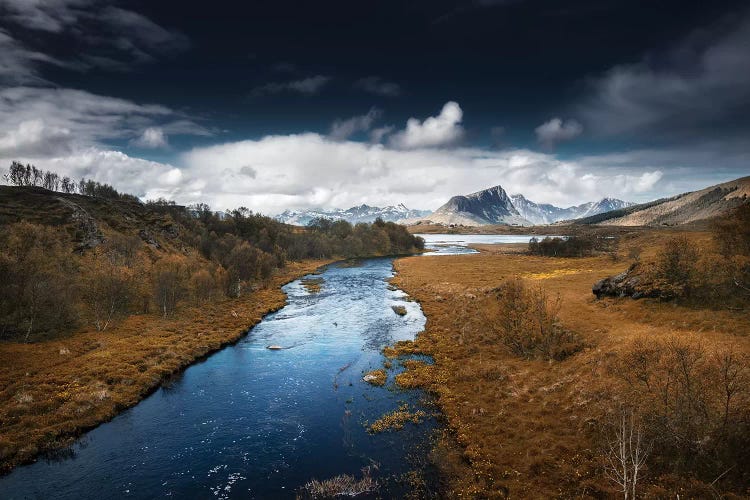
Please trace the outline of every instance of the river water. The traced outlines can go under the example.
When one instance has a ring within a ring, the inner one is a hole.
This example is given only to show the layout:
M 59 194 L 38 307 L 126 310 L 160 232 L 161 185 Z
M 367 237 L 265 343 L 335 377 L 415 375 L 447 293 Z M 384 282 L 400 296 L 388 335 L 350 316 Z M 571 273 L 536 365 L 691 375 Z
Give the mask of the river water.
M 364 424 L 405 403 L 417 408 L 424 395 L 419 391 L 399 391 L 391 383 L 400 368 L 397 362 L 389 371 L 389 380 L 385 387 L 374 387 L 361 380 L 366 370 L 383 368 L 382 348 L 399 340 L 413 339 L 426 323 L 418 303 L 406 301 L 404 292 L 389 289 L 387 281 L 392 275 L 392 259 L 382 258 L 328 266 L 318 277 L 323 279 L 321 292 L 311 294 L 298 279 L 284 287 L 289 304 L 261 321 L 241 341 L 192 366 L 131 409 L 91 431 L 60 456 L 20 467 L 0 479 L 0 498 L 52 498 L 75 499 L 98 498 L 293 498 L 300 487 L 313 478 L 326 479 L 343 473 L 361 477 L 360 469 L 375 463 L 380 467 L 374 475 L 383 485 L 379 494 L 385 497 L 400 497 L 399 475 L 416 466 L 412 459 L 426 456 L 434 420 L 417 425 L 408 424 L 403 431 L 368 435 Z M 399 317 L 392 309 L 393 305 L 405 305 L 408 314 Z M 268 350 L 269 345 L 283 346 L 284 350 Z

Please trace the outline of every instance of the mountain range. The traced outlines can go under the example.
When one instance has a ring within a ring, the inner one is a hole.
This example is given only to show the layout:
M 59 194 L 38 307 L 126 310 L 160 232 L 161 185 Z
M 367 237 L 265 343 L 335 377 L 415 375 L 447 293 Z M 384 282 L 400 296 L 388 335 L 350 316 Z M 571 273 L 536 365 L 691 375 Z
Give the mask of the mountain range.
M 379 218 L 385 221 L 400 221 L 405 219 L 420 218 L 430 214 L 430 211 L 409 209 L 404 204 L 399 204 L 395 206 L 376 207 L 364 204 L 346 209 L 329 209 L 287 210 L 276 216 L 277 220 L 288 224 L 302 226 L 307 226 L 313 219 L 322 217 L 337 220 L 345 220 L 353 224 L 361 222 L 366 222 L 370 223 Z
M 538 204 L 525 198 L 522 194 L 515 194 L 510 196 L 513 204 L 523 218 L 536 225 L 545 224 L 550 224 L 565 220 L 570 220 L 582 218 L 600 214 L 629 207 L 635 205 L 632 203 L 612 198 L 604 198 L 598 201 L 585 203 L 579 205 L 562 208 L 549 204 Z
M 538 204 L 519 194 L 509 196 L 500 185 L 466 195 L 454 196 L 445 204 L 422 220 L 437 224 L 475 226 L 493 224 L 528 226 L 552 223 L 600 214 L 613 210 L 623 209 L 634 204 L 613 198 L 604 198 L 598 201 L 565 208 L 561 208 L 550 204 Z M 404 222 L 418 222 L 413 220 Z
M 636 204 L 613 198 L 607 198 L 564 208 L 549 204 L 533 202 L 521 194 L 508 195 L 500 185 L 466 195 L 454 196 L 434 212 L 409 209 L 403 204 L 385 207 L 373 207 L 365 204 L 347 209 L 332 209 L 288 210 L 277 216 L 277 220 L 290 224 L 305 226 L 316 217 L 324 217 L 336 220 L 346 220 L 352 223 L 371 222 L 377 218 L 406 224 L 429 223 L 448 225 L 476 226 L 493 224 L 525 226 L 551 224 L 567 220 L 579 224 L 590 224 L 624 226 L 669 226 L 690 223 L 719 216 L 748 201 L 750 197 L 750 177 L 745 177 L 700 190 L 641 204 Z

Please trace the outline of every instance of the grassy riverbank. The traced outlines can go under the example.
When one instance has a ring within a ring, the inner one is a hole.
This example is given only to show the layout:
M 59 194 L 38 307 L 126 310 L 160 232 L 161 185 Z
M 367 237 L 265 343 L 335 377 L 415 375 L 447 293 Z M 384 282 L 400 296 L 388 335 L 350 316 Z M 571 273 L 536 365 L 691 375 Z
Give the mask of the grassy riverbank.
M 707 310 L 654 300 L 610 299 L 596 300 L 590 289 L 596 280 L 624 271 L 630 263 L 627 257 L 635 248 L 642 248 L 640 259 L 650 259 L 675 232 L 653 230 L 623 234 L 618 254 L 581 258 L 549 258 L 519 254 L 518 248 L 481 246 L 482 254 L 397 259 L 395 284 L 420 302 L 428 321 L 415 346 L 405 345 L 405 351 L 419 351 L 434 357 L 434 366 L 416 364 L 401 379 L 407 387 L 422 386 L 435 394 L 449 429 L 432 454 L 447 480 L 447 495 L 453 498 L 540 498 L 605 497 L 617 494 L 617 486 L 605 476 L 605 449 L 610 423 L 631 393 L 618 372 L 643 340 L 650 347 L 672 342 L 692 352 L 702 352 L 705 360 L 722 350 L 741 357 L 750 353 L 750 318 L 745 310 Z M 559 321 L 564 329 L 576 333 L 581 349 L 561 361 L 522 358 L 513 354 L 493 332 L 492 318 L 486 314 L 497 300 L 491 290 L 513 276 L 532 288 L 542 287 L 549 297 L 560 297 Z M 685 497 L 701 497 L 717 486 L 666 471 L 655 463 L 661 450 L 653 450 L 641 490 L 657 496 L 674 491 Z M 708 245 L 712 236 L 703 232 L 683 233 L 696 248 Z M 747 414 L 748 401 L 735 399 L 738 419 Z M 698 379 L 703 389 L 714 382 Z
M 55 340 L 31 344 L 19 343 L 0 343 L 0 436 L 0 471 L 7 471 L 15 465 L 34 459 L 41 453 L 53 450 L 70 443 L 84 431 L 110 419 L 125 409 L 136 404 L 172 375 L 199 359 L 237 340 L 266 314 L 285 306 L 286 298 L 280 287 L 284 284 L 312 271 L 329 262 L 323 259 L 291 263 L 275 273 L 266 286 L 237 298 L 205 303 L 199 307 L 185 307 L 177 317 L 165 319 L 155 314 L 131 316 L 104 332 L 82 331 Z

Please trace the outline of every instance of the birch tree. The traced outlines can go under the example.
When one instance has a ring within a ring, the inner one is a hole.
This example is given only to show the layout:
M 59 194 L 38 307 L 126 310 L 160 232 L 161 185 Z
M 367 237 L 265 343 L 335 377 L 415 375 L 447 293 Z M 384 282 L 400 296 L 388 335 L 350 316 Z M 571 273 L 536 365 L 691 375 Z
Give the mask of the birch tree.
M 606 471 L 609 478 L 619 486 L 625 500 L 636 499 L 638 481 L 641 479 L 646 462 L 651 450 L 651 444 L 646 442 L 643 434 L 643 430 L 632 411 L 622 411 L 615 429 L 614 434 L 608 441 L 608 446 L 606 456 Z

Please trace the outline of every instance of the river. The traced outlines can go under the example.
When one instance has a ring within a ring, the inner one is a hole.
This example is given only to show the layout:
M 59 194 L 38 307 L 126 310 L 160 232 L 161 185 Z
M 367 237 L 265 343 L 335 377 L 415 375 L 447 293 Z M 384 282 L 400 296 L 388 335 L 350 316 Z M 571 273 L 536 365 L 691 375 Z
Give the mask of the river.
M 378 495 L 386 498 L 399 497 L 407 486 L 399 480 L 402 474 L 425 465 L 435 422 L 432 418 L 419 425 L 408 424 L 402 431 L 369 435 L 365 425 L 406 403 L 412 408 L 422 408 L 425 396 L 421 391 L 398 391 L 392 379 L 402 368 L 396 361 L 388 371 L 388 383 L 383 387 L 372 386 L 361 379 L 368 370 L 383 368 L 382 348 L 399 340 L 412 340 L 424 327 L 426 320 L 418 304 L 387 284 L 393 274 L 391 257 L 330 265 L 314 278 L 322 280 L 321 290 L 315 294 L 304 287 L 302 278 L 283 287 L 289 302 L 283 309 L 267 316 L 238 342 L 187 368 L 138 404 L 91 431 L 63 452 L 17 468 L 0 479 L 0 498 L 80 499 L 119 498 L 293 498 L 310 479 L 327 479 L 343 473 L 360 478 L 362 468 L 378 464 L 374 477 L 381 485 Z M 429 256 L 476 252 L 466 246 L 473 243 L 527 243 L 531 236 L 485 235 L 424 235 Z M 408 313 L 402 317 L 392 310 L 393 305 L 403 305 Z M 282 350 L 268 350 L 269 345 L 282 346 Z
M 364 425 L 405 403 L 417 408 L 424 394 L 419 391 L 399 391 L 393 385 L 393 377 L 401 368 L 395 362 L 385 387 L 373 387 L 361 379 L 366 371 L 383 367 L 382 348 L 399 340 L 412 339 L 424 328 L 425 318 L 417 302 L 406 301 L 404 292 L 389 289 L 387 281 L 393 274 L 392 259 L 382 258 L 330 265 L 317 278 L 323 279 L 320 293 L 310 293 L 299 279 L 285 286 L 289 305 L 265 318 L 237 343 L 190 367 L 134 407 L 89 432 L 62 454 L 17 468 L 0 479 L 0 496 L 4 499 L 29 498 L 85 499 L 90 498 L 293 498 L 300 487 L 313 478 L 326 479 L 343 473 L 361 477 L 360 469 L 375 463 L 380 466 L 374 477 L 382 483 L 380 494 L 386 497 L 400 496 L 399 476 L 418 465 L 412 460 L 426 457 L 434 419 L 418 425 L 408 424 L 403 431 L 368 434 Z M 408 314 L 400 316 L 392 310 L 393 305 L 405 305 Z M 268 350 L 268 345 L 280 345 L 284 350 Z

